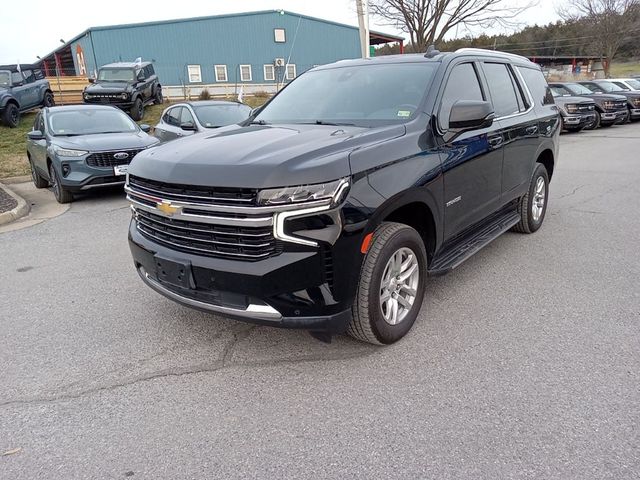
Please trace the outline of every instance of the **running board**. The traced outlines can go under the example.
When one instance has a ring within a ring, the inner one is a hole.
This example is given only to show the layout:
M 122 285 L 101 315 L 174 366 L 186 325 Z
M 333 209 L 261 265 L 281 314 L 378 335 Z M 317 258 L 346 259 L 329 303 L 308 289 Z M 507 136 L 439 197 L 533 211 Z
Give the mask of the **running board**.
M 520 221 L 520 214 L 512 208 L 493 216 L 483 225 L 480 228 L 469 235 L 464 236 L 446 249 L 432 261 L 428 273 L 432 276 L 444 275 L 455 268 L 499 236 L 510 229 Z

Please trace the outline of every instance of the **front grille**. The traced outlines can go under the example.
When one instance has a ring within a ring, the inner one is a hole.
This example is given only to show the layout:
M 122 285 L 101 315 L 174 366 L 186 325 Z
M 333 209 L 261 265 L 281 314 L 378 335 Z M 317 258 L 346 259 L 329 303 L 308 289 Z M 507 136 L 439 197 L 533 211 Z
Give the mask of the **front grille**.
M 330 290 L 333 292 L 334 288 L 334 277 L 333 258 L 332 253 L 330 248 L 326 248 L 324 251 L 324 258 L 325 278 Z
M 259 260 L 279 253 L 280 246 L 273 236 L 272 227 L 257 227 L 245 226 L 241 227 L 185 221 L 170 218 L 148 212 L 141 209 L 136 209 L 135 216 L 138 230 L 145 236 L 156 242 L 184 252 L 216 257 L 240 259 L 245 260 Z
M 107 152 L 91 153 L 86 160 L 87 165 L 94 167 L 111 167 L 129 164 L 136 154 L 144 149 L 134 149 L 132 150 L 118 150 Z M 125 153 L 129 156 L 125 158 L 117 159 L 114 156 L 120 153 Z
M 131 186 L 140 192 L 159 197 L 166 200 L 173 200 L 182 202 L 195 203 L 210 205 L 231 205 L 251 207 L 256 205 L 257 190 L 245 188 L 211 187 L 177 184 L 172 184 L 145 179 L 131 175 L 128 180 Z

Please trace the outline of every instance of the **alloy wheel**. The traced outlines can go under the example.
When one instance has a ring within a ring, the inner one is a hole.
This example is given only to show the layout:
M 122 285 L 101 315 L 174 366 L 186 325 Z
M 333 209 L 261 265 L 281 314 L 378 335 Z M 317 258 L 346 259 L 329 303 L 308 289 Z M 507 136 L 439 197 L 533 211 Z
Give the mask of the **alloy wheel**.
M 536 183 L 531 207 L 533 220 L 538 223 L 542 215 L 544 208 L 546 197 L 546 186 L 544 178 L 541 176 L 537 179 Z
M 411 309 L 416 299 L 420 273 L 418 261 L 415 253 L 409 247 L 402 247 L 391 256 L 386 265 L 383 274 L 380 287 L 380 308 L 385 322 L 391 325 L 396 325 L 403 321 Z

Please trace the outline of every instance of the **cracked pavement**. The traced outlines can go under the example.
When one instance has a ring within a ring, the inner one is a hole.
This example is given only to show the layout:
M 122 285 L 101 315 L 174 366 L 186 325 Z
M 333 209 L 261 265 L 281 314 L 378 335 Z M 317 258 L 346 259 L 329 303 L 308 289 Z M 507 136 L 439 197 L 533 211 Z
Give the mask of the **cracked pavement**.
M 381 349 L 340 336 L 327 346 L 303 332 L 258 327 L 186 309 L 145 288 L 133 270 L 125 238 L 129 215 L 121 190 L 81 198 L 63 215 L 25 229 L 0 234 L 0 479 L 37 479 L 329 478 L 396 479 L 421 478 L 632 479 L 640 469 L 640 288 L 639 234 L 640 124 L 561 136 L 561 160 L 551 184 L 551 200 L 544 227 L 534 235 L 505 234 L 446 277 L 430 278 L 421 315 L 409 335 L 396 345 Z

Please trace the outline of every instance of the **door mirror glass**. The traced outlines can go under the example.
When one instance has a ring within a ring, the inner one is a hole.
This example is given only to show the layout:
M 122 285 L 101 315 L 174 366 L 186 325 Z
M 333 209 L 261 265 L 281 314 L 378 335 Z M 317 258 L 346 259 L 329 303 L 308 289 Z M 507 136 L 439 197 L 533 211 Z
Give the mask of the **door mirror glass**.
M 494 110 L 491 104 L 485 101 L 458 100 L 452 107 L 449 118 L 449 128 L 458 132 L 486 128 L 491 126 L 495 117 Z
M 143 132 L 148 133 L 149 133 L 151 129 L 150 125 L 146 124 L 140 124 L 139 127 Z
M 185 122 L 180 125 L 180 128 L 185 131 L 197 131 L 197 128 L 193 122 Z
M 96 79 L 92 77 L 89 77 L 88 80 L 88 82 L 92 84 L 95 83 Z
M 35 140 L 35 141 L 44 139 L 45 137 L 43 133 L 39 130 L 35 130 L 28 132 L 27 135 L 30 140 Z

